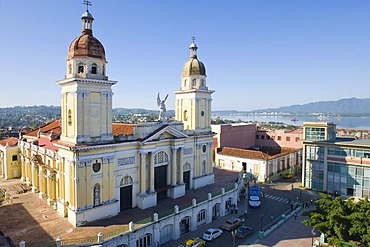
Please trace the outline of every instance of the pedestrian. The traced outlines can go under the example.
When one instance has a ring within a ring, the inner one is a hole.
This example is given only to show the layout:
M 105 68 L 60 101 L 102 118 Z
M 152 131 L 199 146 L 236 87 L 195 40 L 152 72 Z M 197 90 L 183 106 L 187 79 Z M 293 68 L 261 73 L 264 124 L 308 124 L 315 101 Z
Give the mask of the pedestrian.
M 274 220 L 274 216 L 272 215 L 270 217 L 272 222 Z
M 291 203 L 290 206 L 291 210 L 293 210 L 293 203 Z
M 236 206 L 235 209 L 235 214 L 239 213 L 238 212 L 238 206 Z
M 292 183 L 291 188 L 292 191 L 294 187 L 294 186 Z
M 294 212 L 294 220 L 296 220 L 297 216 L 297 212 Z
M 291 203 L 291 199 L 289 197 L 288 202 L 289 205 Z

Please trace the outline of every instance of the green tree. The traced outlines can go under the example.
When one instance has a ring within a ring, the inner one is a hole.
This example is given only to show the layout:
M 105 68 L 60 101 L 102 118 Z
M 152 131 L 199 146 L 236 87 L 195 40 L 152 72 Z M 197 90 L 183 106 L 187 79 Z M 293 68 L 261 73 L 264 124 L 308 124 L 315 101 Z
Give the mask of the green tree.
M 341 241 L 359 243 L 363 241 L 366 243 L 370 243 L 370 201 L 366 198 L 355 203 L 353 199 L 343 200 L 339 197 L 334 197 L 328 194 L 321 194 L 321 199 L 317 200 L 315 204 L 315 209 L 308 212 L 309 219 L 303 221 L 304 224 L 309 225 L 317 229 L 326 235 L 329 243 L 337 243 Z
M 370 203 L 368 197 L 364 198 L 366 199 L 362 199 L 355 203 L 352 202 L 352 212 L 350 216 L 349 215 L 349 219 L 351 222 L 351 226 L 349 229 L 349 233 L 352 237 L 353 240 L 359 242 L 370 243 Z

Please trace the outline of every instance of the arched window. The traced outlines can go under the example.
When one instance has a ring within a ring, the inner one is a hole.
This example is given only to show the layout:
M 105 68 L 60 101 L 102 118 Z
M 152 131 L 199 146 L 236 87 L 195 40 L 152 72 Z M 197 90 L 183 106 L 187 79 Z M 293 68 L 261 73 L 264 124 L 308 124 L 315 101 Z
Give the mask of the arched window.
M 70 109 L 68 111 L 68 121 L 67 121 L 69 126 L 73 125 L 72 124 L 72 113 Z
M 207 161 L 203 160 L 202 165 L 202 175 L 205 175 L 206 173 L 206 162 Z
M 184 83 L 184 87 L 188 86 L 187 85 L 187 80 L 185 78 Z
M 125 177 L 121 179 L 120 185 L 121 187 L 124 186 L 131 185 L 133 182 L 132 178 L 129 176 L 125 176 Z
M 91 69 L 91 74 L 97 74 L 97 66 L 94 62 L 94 64 L 92 64 Z
M 105 65 L 103 65 L 102 68 L 102 75 L 105 75 Z
M 206 223 L 206 210 L 204 209 L 200 211 L 197 216 L 197 226 L 199 226 L 205 223 Z
M 99 206 L 100 204 L 100 184 L 98 183 L 96 184 L 95 185 L 93 191 L 94 203 L 93 201 L 94 206 Z
M 159 151 L 154 157 L 154 164 L 157 164 L 168 163 L 168 157 L 167 153 L 163 151 Z
M 192 86 L 196 86 L 196 79 L 193 79 L 192 82 Z
M 188 113 L 186 109 L 183 114 L 183 120 L 186 121 L 188 120 Z
M 79 74 L 84 73 L 84 66 L 82 65 L 78 65 L 78 72 Z
M 201 86 L 205 86 L 204 83 L 204 79 L 201 79 Z
M 136 240 L 136 246 L 139 247 L 148 247 L 152 246 L 152 234 L 148 233 L 147 234 L 143 236 Z

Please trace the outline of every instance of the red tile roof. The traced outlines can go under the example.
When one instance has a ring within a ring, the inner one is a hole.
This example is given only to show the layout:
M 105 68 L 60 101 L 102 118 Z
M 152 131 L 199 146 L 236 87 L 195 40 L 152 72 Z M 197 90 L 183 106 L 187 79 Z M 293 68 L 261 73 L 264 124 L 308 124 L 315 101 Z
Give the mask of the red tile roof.
M 36 129 L 32 130 L 32 131 L 25 134 L 27 136 L 34 136 L 36 137 L 39 130 L 41 127 L 41 132 L 45 134 L 50 134 L 50 133 L 52 130 L 54 135 L 62 133 L 61 132 L 61 123 L 59 120 L 55 120 L 53 121 L 48 123 Z
M 281 148 L 281 152 L 277 154 L 273 155 L 270 155 L 261 151 L 250 150 L 244 149 L 225 147 L 224 147 L 219 151 L 217 152 L 218 154 L 223 155 L 238 157 L 242 158 L 257 159 L 267 160 L 268 159 L 273 159 L 292 153 L 296 152 L 301 149 L 287 148 Z
M 41 147 L 42 147 L 46 149 L 54 151 L 58 151 L 58 147 L 54 146 L 53 142 L 52 141 L 51 142 L 49 138 L 45 137 L 39 137 L 38 140 L 38 146 Z
M 136 124 L 132 124 L 116 123 L 112 123 L 112 132 L 113 136 L 126 135 L 133 135 L 134 133 L 134 126 L 138 126 Z
M 0 145 L 5 146 L 8 144 L 9 146 L 14 147 L 12 146 L 17 146 L 18 140 L 17 138 L 11 137 L 0 141 Z

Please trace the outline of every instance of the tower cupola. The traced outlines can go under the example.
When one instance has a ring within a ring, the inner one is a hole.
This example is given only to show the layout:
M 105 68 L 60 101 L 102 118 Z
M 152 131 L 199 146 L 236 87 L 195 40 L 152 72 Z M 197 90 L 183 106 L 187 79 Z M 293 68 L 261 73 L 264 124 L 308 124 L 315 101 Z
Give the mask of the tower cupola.
M 211 132 L 211 102 L 212 100 L 211 95 L 214 91 L 208 89 L 206 81 L 206 70 L 204 65 L 197 57 L 197 50 L 198 48 L 195 42 L 195 38 L 193 37 L 189 48 L 190 52 L 190 58 L 183 66 L 181 76 L 181 85 L 179 90 L 175 92 L 176 98 L 175 115 L 175 119 L 184 123 L 185 129 L 192 130 L 198 133 L 207 133 Z
M 112 87 L 117 81 L 110 81 L 106 75 L 106 60 L 104 47 L 97 38 L 93 37 L 92 26 L 94 19 L 87 6 L 91 6 L 90 1 L 85 0 L 84 3 L 87 7 L 81 18 L 82 22 L 82 31 L 81 35 L 74 39 L 69 46 L 67 60 L 67 71 L 64 80 L 58 81 L 58 84 L 62 86 L 61 93 L 61 108 L 62 128 L 61 141 L 74 144 L 105 143 L 113 141 L 112 128 Z
M 184 64 L 181 77 L 196 76 L 200 75 L 201 76 L 206 76 L 206 71 L 205 67 L 203 63 L 197 59 L 197 50 L 198 48 L 196 44 L 195 43 L 195 38 L 193 35 L 192 40 L 192 42 L 189 47 L 190 53 L 190 57 L 188 61 Z
M 92 35 L 92 23 L 94 19 L 93 16 L 89 13 L 88 8 L 83 14 L 81 17 L 82 23 L 82 33 L 88 34 Z
M 68 50 L 67 63 L 67 72 L 65 78 L 72 78 L 77 77 L 81 78 L 98 79 L 109 79 L 106 75 L 106 66 L 107 62 L 106 59 L 104 46 L 102 44 L 97 38 L 93 36 L 92 24 L 94 19 L 88 8 L 91 4 L 88 0 L 83 3 L 87 5 L 86 11 L 82 14 L 81 18 L 82 24 L 82 31 L 81 35 L 75 38 L 71 43 Z

